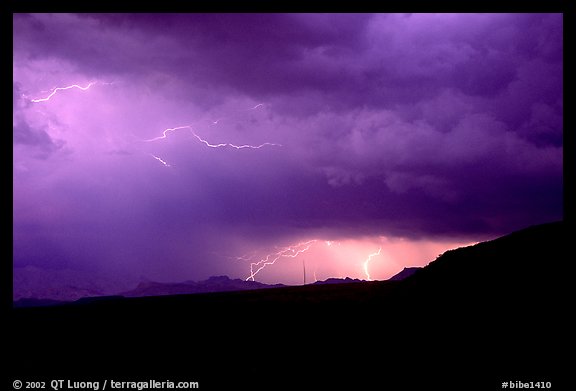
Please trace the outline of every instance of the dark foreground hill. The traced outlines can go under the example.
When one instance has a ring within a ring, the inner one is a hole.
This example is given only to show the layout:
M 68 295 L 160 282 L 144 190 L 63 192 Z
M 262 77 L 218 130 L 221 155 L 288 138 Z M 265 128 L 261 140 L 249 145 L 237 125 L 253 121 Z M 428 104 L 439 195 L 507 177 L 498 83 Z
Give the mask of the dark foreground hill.
M 568 312 L 566 289 L 558 275 L 567 269 L 568 259 L 564 223 L 535 226 L 489 242 L 447 252 L 429 265 L 402 281 L 356 282 L 345 284 L 325 284 L 234 292 L 135 298 L 104 298 L 55 307 L 17 309 L 12 312 L 9 334 L 14 343 L 10 351 L 12 359 L 8 372 L 23 377 L 37 376 L 67 378 L 121 378 L 145 381 L 152 379 L 178 379 L 198 381 L 202 389 L 344 389 L 351 390 L 388 389 L 500 389 L 503 381 L 550 381 L 555 389 L 561 389 L 561 358 L 566 352 L 565 325 Z

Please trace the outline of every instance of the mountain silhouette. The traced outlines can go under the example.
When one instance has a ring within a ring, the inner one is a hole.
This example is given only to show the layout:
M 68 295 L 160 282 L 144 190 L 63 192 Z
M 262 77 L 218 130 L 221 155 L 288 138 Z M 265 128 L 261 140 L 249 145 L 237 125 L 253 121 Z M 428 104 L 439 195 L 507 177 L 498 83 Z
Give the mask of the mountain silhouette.
M 422 268 L 420 267 L 405 267 L 403 270 L 388 279 L 390 281 L 399 281 L 407 278 L 411 276 L 419 270 Z
M 126 297 L 158 296 L 184 294 L 236 291 L 280 287 L 285 286 L 282 284 L 277 284 L 273 285 L 261 283 L 256 281 L 248 281 L 240 279 L 231 279 L 227 276 L 212 276 L 205 280 L 196 282 L 192 281 L 188 281 L 180 283 L 141 282 L 135 289 L 119 294 Z
M 355 282 L 363 282 L 364 280 L 357 279 L 353 279 L 349 277 L 344 277 L 346 278 L 329 278 L 325 280 L 319 280 L 314 282 L 313 285 L 332 284 L 352 283 Z
M 494 240 L 446 252 L 428 265 L 401 280 L 322 284 L 239 291 L 151 297 L 117 298 L 78 302 L 54 307 L 20 308 L 12 310 L 9 333 L 17 342 L 17 349 L 11 349 L 10 373 L 18 374 L 23 368 L 19 363 L 26 362 L 26 370 L 41 373 L 62 373 L 62 368 L 71 373 L 98 374 L 102 376 L 133 376 L 150 378 L 173 375 L 200 382 L 202 389 L 229 389 L 242 386 L 252 389 L 346 389 L 365 390 L 377 388 L 398 390 L 421 389 L 501 389 L 501 381 L 550 381 L 556 389 L 562 389 L 562 358 L 567 352 L 567 289 L 560 277 L 569 263 L 565 224 L 559 222 L 531 227 Z M 52 359 L 55 351 L 67 352 L 58 360 Z

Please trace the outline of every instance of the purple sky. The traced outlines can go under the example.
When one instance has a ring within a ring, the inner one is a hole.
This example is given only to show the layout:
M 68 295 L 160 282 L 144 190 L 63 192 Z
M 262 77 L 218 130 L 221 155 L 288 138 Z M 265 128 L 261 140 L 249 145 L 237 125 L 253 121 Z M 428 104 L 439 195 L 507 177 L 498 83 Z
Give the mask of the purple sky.
M 562 16 L 557 14 L 302 14 L 246 15 L 149 14 L 127 15 L 14 14 L 13 90 L 14 212 L 14 267 L 54 272 L 64 270 L 167 281 L 196 280 L 219 274 L 245 279 L 250 273 L 250 263 L 297 243 L 315 239 L 308 255 L 281 258 L 255 278 L 265 282 L 300 283 L 303 258 L 321 279 L 333 276 L 366 278 L 365 259 L 381 247 L 381 254 L 373 259 L 372 278 L 386 278 L 406 266 L 425 264 L 450 246 L 480 241 L 533 224 L 562 219 L 562 65 Z

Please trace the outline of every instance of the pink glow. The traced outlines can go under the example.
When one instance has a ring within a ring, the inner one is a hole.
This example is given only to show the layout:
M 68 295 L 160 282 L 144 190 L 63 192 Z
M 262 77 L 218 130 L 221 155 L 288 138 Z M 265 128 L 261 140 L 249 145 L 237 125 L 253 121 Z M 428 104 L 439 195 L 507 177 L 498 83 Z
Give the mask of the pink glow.
M 377 252 L 370 254 L 366 260 L 363 265 L 364 272 L 366 275 L 368 281 L 372 281 L 372 279 L 369 272 L 369 266 L 370 262 L 372 259 L 373 258 L 380 255 L 381 253 L 382 248 L 380 247 Z
M 260 261 L 253 262 L 254 257 L 238 257 L 237 261 L 244 262 L 251 261 L 251 275 L 247 278 L 267 283 L 303 284 L 302 261 L 306 263 L 307 270 L 314 276 L 314 280 L 324 280 L 328 278 L 343 278 L 347 277 L 368 280 L 386 280 L 399 272 L 405 267 L 423 267 L 448 250 L 471 245 L 476 242 L 437 239 L 416 240 L 403 238 L 369 237 L 358 239 L 322 240 L 317 239 L 305 241 L 295 246 L 288 246 L 274 253 L 264 255 Z M 304 244 L 306 248 L 298 247 Z

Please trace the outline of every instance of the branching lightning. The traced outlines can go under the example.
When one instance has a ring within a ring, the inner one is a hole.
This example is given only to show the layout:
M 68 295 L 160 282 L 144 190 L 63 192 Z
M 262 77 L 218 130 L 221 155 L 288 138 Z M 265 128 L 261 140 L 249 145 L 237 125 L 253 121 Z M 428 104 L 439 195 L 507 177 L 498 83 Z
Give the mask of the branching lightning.
M 76 84 L 64 87 L 57 87 L 52 90 L 52 92 L 45 98 L 33 99 L 29 100 L 34 103 L 44 102 L 49 100 L 59 91 L 70 90 L 68 89 L 76 88 L 85 91 L 89 89 L 91 87 L 97 83 L 95 82 L 90 82 L 87 86 L 83 87 L 79 85 Z
M 267 267 L 273 265 L 283 258 L 295 258 L 308 251 L 317 243 L 323 242 L 325 246 L 340 253 L 335 247 L 339 247 L 343 244 L 337 241 L 313 239 L 305 241 L 285 247 L 279 248 L 277 252 L 269 253 L 257 261 L 255 261 L 257 258 L 254 252 L 241 256 L 232 257 L 239 261 L 250 261 L 250 274 L 244 279 L 254 281 L 257 274 Z M 382 254 L 382 246 L 380 246 L 377 251 L 367 256 L 362 265 L 367 281 L 373 281 L 369 270 L 370 262 L 376 257 Z M 316 267 L 313 267 L 313 274 L 314 282 L 318 282 Z M 313 259 L 318 253 L 312 255 Z M 346 254 L 340 254 L 339 257 Z M 305 264 L 302 265 L 305 269 Z
M 208 147 L 213 148 L 223 148 L 228 147 L 240 150 L 241 149 L 259 149 L 266 146 L 277 146 L 281 147 L 281 144 L 266 142 L 259 145 L 251 145 L 247 144 L 241 145 L 237 145 L 229 143 L 225 143 L 213 144 L 209 143 L 207 140 L 203 139 L 199 136 L 193 131 L 192 132 L 193 136 L 199 140 L 202 143 Z
M 165 129 L 160 136 L 142 140 L 144 142 L 153 142 L 168 138 L 169 133 L 179 130 L 183 130 L 185 129 L 189 130 L 194 137 L 201 143 L 210 148 L 233 148 L 238 150 L 243 149 L 259 149 L 268 146 L 275 146 L 280 147 L 283 145 L 276 143 L 266 142 L 258 145 L 246 144 L 239 145 L 231 143 L 218 143 L 214 144 L 199 136 L 195 131 L 192 125 L 184 125 Z M 217 125 L 221 121 L 225 119 L 225 117 L 220 117 L 210 123 L 213 125 Z M 246 110 L 254 110 L 260 107 L 264 106 L 264 103 L 259 103 L 253 107 Z
M 241 149 L 258 149 L 262 148 L 266 146 L 276 146 L 281 147 L 282 145 L 277 143 L 273 143 L 267 142 L 257 145 L 252 145 L 248 144 L 238 145 L 230 143 L 223 143 L 213 144 L 202 138 L 196 133 L 192 129 L 192 125 L 185 125 L 172 128 L 168 128 L 163 131 L 161 136 L 159 136 L 149 139 L 141 140 L 144 142 L 152 142 L 157 141 L 162 139 L 166 139 L 169 133 L 178 130 L 186 129 L 190 129 L 192 134 L 198 141 L 211 148 L 223 148 L 228 147 L 240 150 Z
M 294 258 L 303 253 L 309 250 L 313 243 L 318 242 L 314 239 L 315 240 L 311 240 L 286 247 L 282 248 L 280 251 L 266 255 L 266 257 L 257 262 L 252 262 L 250 265 L 250 275 L 246 279 L 246 281 L 250 280 L 254 281 L 255 276 L 262 270 L 268 266 L 273 265 L 277 261 L 282 258 Z
M 373 257 L 380 255 L 382 248 L 380 247 L 376 253 L 374 253 L 370 254 L 363 264 L 363 268 L 366 275 L 368 281 L 372 281 L 371 277 L 369 273 L 368 268 L 369 264 Z
M 141 140 L 144 142 L 154 142 L 159 140 L 166 139 L 169 133 L 179 130 L 185 129 L 189 129 L 193 136 L 200 142 L 206 146 L 210 148 L 223 148 L 228 147 L 240 150 L 241 149 L 258 149 L 262 148 L 266 146 L 276 146 L 281 147 L 282 145 L 277 143 L 273 143 L 267 142 L 257 145 L 252 145 L 248 144 L 238 145 L 230 143 L 223 143 L 213 144 L 206 140 L 202 138 L 192 129 L 192 125 L 185 125 L 172 128 L 168 128 L 163 131 L 161 136 L 159 136 L 149 139 Z M 212 123 L 215 124 L 221 119 L 219 119 Z

